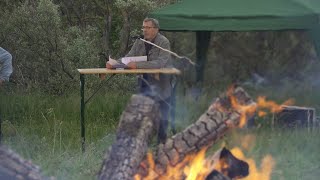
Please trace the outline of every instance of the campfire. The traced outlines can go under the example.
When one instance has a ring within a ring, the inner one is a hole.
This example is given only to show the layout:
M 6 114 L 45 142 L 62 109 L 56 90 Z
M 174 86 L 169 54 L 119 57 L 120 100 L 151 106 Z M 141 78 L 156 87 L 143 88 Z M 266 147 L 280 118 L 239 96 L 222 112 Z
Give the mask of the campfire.
M 267 101 L 265 97 L 259 97 L 256 102 L 240 87 L 235 88 L 231 88 L 214 101 L 207 110 L 197 121 L 186 128 L 186 129 L 167 139 L 165 143 L 159 145 L 154 153 L 151 152 L 147 153 L 148 144 L 150 140 L 153 130 L 157 129 L 159 122 L 159 113 L 158 106 L 154 101 L 147 97 L 140 95 L 136 95 L 132 97 L 131 101 L 122 115 L 117 133 L 116 141 L 112 146 L 110 151 L 106 156 L 102 167 L 99 174 L 99 179 L 131 179 L 140 180 L 144 179 L 148 180 L 155 179 L 159 180 L 164 179 L 208 180 L 223 179 L 260 179 L 265 180 L 270 179 L 270 175 L 275 164 L 273 159 L 270 155 L 266 155 L 261 162 L 260 168 L 257 167 L 253 159 L 245 156 L 240 147 L 236 147 L 230 150 L 224 147 L 221 148 L 212 155 L 207 156 L 207 150 L 231 129 L 244 127 L 247 120 L 255 114 L 262 116 L 267 114 L 266 109 L 274 113 L 280 111 L 282 106 L 272 101 Z M 285 105 L 290 105 L 293 100 L 289 100 L 283 103 Z M 243 143 L 242 149 L 248 147 L 250 143 Z
M 293 117 L 305 120 L 307 124 L 301 124 L 311 126 L 315 123 L 315 108 L 290 106 L 294 101 L 289 100 L 280 105 L 272 101 L 268 101 L 265 97 L 258 97 L 255 102 L 242 88 L 238 87 L 229 90 L 218 98 L 211 104 L 206 112 L 195 122 L 182 131 L 173 136 L 168 138 L 165 143 L 161 144 L 154 148 L 152 152 L 147 153 L 149 143 L 152 136 L 158 128 L 159 124 L 159 106 L 154 100 L 142 95 L 133 95 L 125 110 L 122 115 L 116 135 L 116 139 L 112 146 L 105 155 L 103 163 L 97 178 L 110 180 L 117 179 L 132 180 L 130 179 L 141 180 L 181 180 L 226 180 L 233 179 L 256 180 L 269 180 L 276 163 L 272 156 L 267 153 L 262 159 L 258 159 L 261 164 L 257 165 L 253 157 L 247 157 L 245 151 L 249 152 L 254 145 L 255 140 L 255 136 L 247 134 L 236 141 L 240 142 L 239 146 L 228 149 L 227 145 L 223 144 L 212 154 L 212 145 L 214 144 L 231 129 L 244 127 L 247 120 L 254 114 L 260 116 L 266 115 L 268 110 L 272 113 L 278 113 L 277 118 L 285 120 L 289 117 Z M 22 178 L 33 179 L 51 179 L 42 176 L 40 169 L 29 161 L 25 160 L 15 153 L 1 144 L 0 149 L 0 153 L 3 158 L 1 165 L 1 176 L 10 179 Z

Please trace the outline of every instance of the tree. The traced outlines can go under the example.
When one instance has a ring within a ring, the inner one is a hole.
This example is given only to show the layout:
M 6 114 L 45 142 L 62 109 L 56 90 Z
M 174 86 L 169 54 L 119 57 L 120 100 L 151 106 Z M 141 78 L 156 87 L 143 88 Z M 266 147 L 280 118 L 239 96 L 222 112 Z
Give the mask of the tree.
M 31 3 L 27 1 L 15 8 L 12 12 L 7 14 L 9 18 L 4 24 L 6 30 L 0 34 L 5 37 L 7 44 L 14 56 L 15 79 L 18 84 L 33 88 L 34 87 L 41 88 L 48 92 L 59 94 L 75 85 L 77 81 L 75 77 L 77 68 L 95 66 L 97 53 L 94 35 L 96 33 L 94 28 L 88 28 L 84 31 L 80 31 L 78 27 L 64 28 L 59 13 L 59 6 L 54 4 L 51 0 L 40 0 L 39 2 Z

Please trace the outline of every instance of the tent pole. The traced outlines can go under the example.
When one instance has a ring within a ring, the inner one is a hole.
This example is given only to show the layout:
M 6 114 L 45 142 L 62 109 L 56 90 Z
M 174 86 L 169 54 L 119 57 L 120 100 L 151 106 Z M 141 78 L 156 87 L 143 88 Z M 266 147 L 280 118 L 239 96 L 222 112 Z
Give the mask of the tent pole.
M 205 67 L 207 59 L 207 53 L 210 41 L 211 33 L 210 31 L 197 31 L 196 34 L 196 60 L 197 58 L 196 65 L 196 82 L 199 83 L 199 82 L 202 83 L 203 82 L 204 72 Z
M 314 45 L 317 55 L 318 59 L 320 59 L 320 32 L 319 34 L 320 30 L 320 25 L 315 25 L 313 28 L 308 30 L 308 32 L 313 41 Z

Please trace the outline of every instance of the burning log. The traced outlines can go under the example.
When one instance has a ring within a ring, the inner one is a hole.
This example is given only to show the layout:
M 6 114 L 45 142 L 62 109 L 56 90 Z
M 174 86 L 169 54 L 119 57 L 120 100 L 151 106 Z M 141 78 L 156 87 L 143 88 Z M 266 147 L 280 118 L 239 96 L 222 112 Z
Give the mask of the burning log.
M 149 165 L 148 169 L 147 174 L 142 174 L 141 169 L 135 177 L 136 180 L 156 180 L 178 179 L 185 180 L 183 179 L 214 180 L 225 180 L 236 179 L 247 176 L 249 173 L 249 164 L 235 157 L 229 150 L 225 148 L 221 148 L 220 150 L 216 151 L 214 155 L 206 158 L 204 156 L 206 148 L 197 153 L 195 156 L 190 155 L 181 163 L 177 164 L 176 166 L 172 166 L 167 169 L 167 173 L 163 175 L 158 174 L 155 170 L 154 166 L 155 166 L 154 160 L 150 158 L 150 154 L 148 154 L 148 161 Z M 140 165 L 147 170 L 145 162 L 144 162 Z
M 168 165 L 174 166 L 177 164 L 182 162 L 188 154 L 198 152 L 205 147 L 211 145 L 216 142 L 219 138 L 223 136 L 231 126 L 235 126 L 239 125 L 241 116 L 241 112 L 233 107 L 232 101 L 237 101 L 238 105 L 246 106 L 253 105 L 254 103 L 247 93 L 241 88 L 237 88 L 229 91 L 227 93 L 216 99 L 216 100 L 202 116 L 194 123 L 181 132 L 170 138 L 164 144 L 160 144 L 158 148 L 155 160 L 156 164 L 156 169 L 157 173 L 161 174 L 165 173 L 165 171 Z
M 27 161 L 25 160 L 17 154 L 8 148 L 2 145 L 0 147 L 0 179 L 11 179 L 13 180 L 17 179 L 22 180 L 33 180 L 48 179 L 41 175 L 40 169 L 39 167 L 34 165 L 31 161 Z
M 159 176 L 165 174 L 168 166 L 175 166 L 182 163 L 190 154 L 195 154 L 214 143 L 224 135 L 232 127 L 240 125 L 240 120 L 243 116 L 242 107 L 247 107 L 255 104 L 246 92 L 241 87 L 230 90 L 215 100 L 206 112 L 196 122 L 192 124 L 183 131 L 167 139 L 165 143 L 158 146 L 154 160 L 154 173 Z M 140 95 L 136 95 L 132 97 L 131 101 L 122 115 L 117 133 L 116 143 L 112 146 L 111 151 L 105 158 L 104 162 L 99 174 L 99 179 L 132 179 L 134 175 L 138 172 L 142 177 L 147 175 L 150 167 L 150 163 L 145 156 L 147 148 L 147 142 L 151 135 L 152 129 L 156 129 L 159 123 L 157 106 L 154 101 L 146 97 Z M 221 174 L 217 175 L 212 174 L 210 177 L 224 177 Z M 225 175 L 231 175 L 226 170 Z M 246 174 L 242 173 L 240 176 Z M 216 178 L 210 178 L 214 180 Z
M 249 173 L 249 167 L 248 163 L 245 162 L 236 158 L 228 149 L 224 148 L 223 148 L 216 152 L 214 156 L 210 157 L 211 161 L 218 161 L 216 166 L 214 170 L 213 170 L 206 176 L 205 180 L 226 180 L 244 177 L 248 175 Z M 215 160 L 215 156 L 219 156 L 218 160 Z
M 107 180 L 120 179 L 124 180 L 127 179 L 131 179 L 137 171 L 139 165 L 145 156 L 148 147 L 148 143 L 150 139 L 153 132 L 158 129 L 160 118 L 159 109 L 159 105 L 153 100 L 145 96 L 139 95 L 133 95 L 121 117 L 120 123 L 118 128 L 115 142 L 112 146 L 110 152 L 106 156 L 101 169 L 99 173 L 99 179 L 109 179 Z
M 221 169 L 221 172 L 228 177 L 232 178 L 238 178 L 247 176 L 249 173 L 249 167 L 247 163 L 236 158 L 228 149 L 224 148 L 223 148 L 220 154 L 220 158 L 219 161 Z

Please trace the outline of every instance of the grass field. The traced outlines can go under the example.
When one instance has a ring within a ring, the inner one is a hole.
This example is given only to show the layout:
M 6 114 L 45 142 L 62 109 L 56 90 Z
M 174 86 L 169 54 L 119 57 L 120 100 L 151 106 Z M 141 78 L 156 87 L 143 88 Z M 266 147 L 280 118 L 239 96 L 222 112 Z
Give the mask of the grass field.
M 16 93 L 0 92 L 0 112 L 3 123 L 3 142 L 26 159 L 31 159 L 33 163 L 40 166 L 45 175 L 54 176 L 58 179 L 94 179 L 101 165 L 104 153 L 113 141 L 118 120 L 130 96 L 130 93 L 109 92 L 108 94 L 99 94 L 87 104 L 86 113 L 86 126 L 87 148 L 85 153 L 81 153 L 79 116 L 80 106 L 79 94 L 74 94 L 66 96 L 50 96 L 39 93 Z M 275 165 L 272 174 L 272 179 L 279 180 L 286 179 L 290 180 L 309 179 L 317 179 L 320 175 L 320 156 L 318 152 L 320 147 L 320 132 L 318 127 L 310 131 L 304 128 L 292 129 L 271 128 L 269 124 L 271 115 L 257 121 L 261 126 L 255 128 L 232 131 L 218 143 L 217 148 L 222 143 L 231 148 L 237 146 L 241 147 L 241 144 L 248 135 L 254 137 L 249 148 L 243 150 L 246 156 L 254 159 L 258 167 L 264 156 L 269 154 L 275 159 Z M 187 95 L 177 95 L 176 122 L 179 131 L 195 120 L 206 110 L 213 97 L 218 93 L 206 91 L 199 97 L 199 101 L 195 103 L 194 99 Z M 290 97 L 296 98 L 300 93 L 289 94 L 285 91 L 280 94 L 265 89 L 256 91 L 248 90 L 255 97 L 262 93 L 281 102 Z M 316 96 L 316 91 L 312 88 L 306 97 L 299 97 L 297 103 L 318 108 L 317 103 L 320 99 Z
M 247 140 L 248 136 L 252 137 L 249 148 L 242 148 L 243 151 L 246 157 L 254 159 L 258 168 L 260 168 L 261 162 L 265 156 L 270 155 L 275 162 L 270 179 L 279 180 L 315 180 L 319 178 L 320 166 L 319 162 L 320 158 L 319 152 L 320 142 L 318 138 L 320 134 L 319 128 L 309 132 L 308 129 L 285 129 L 277 128 L 273 129 L 269 128 L 263 128 L 261 129 L 256 129 L 244 130 L 234 133 L 227 137 L 225 141 L 227 142 L 229 148 L 238 147 L 242 147 L 242 143 Z
M 1 102 L 0 100 L 3 136 L 3 143 L 9 146 L 17 152 L 27 159 L 32 159 L 34 163 L 40 165 L 46 175 L 58 177 L 58 179 L 92 179 L 101 163 L 103 154 L 112 141 L 119 117 L 130 95 L 112 93 L 107 96 L 99 94 L 86 105 L 86 135 L 87 151 L 83 154 L 81 153 L 80 132 L 80 105 L 79 107 L 80 98 L 77 94 L 63 97 L 34 94 L 22 94 L 16 93 L 14 94 L 1 94 Z

